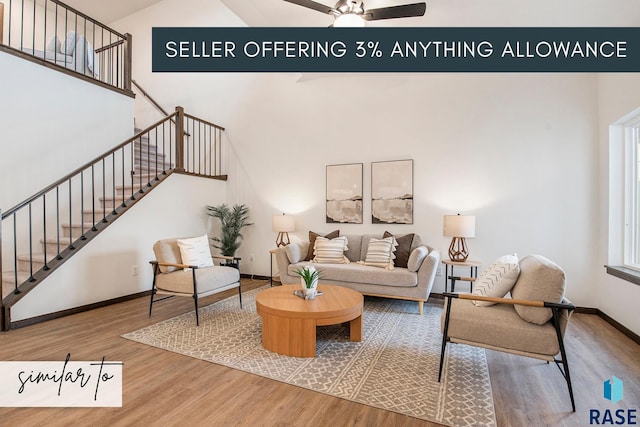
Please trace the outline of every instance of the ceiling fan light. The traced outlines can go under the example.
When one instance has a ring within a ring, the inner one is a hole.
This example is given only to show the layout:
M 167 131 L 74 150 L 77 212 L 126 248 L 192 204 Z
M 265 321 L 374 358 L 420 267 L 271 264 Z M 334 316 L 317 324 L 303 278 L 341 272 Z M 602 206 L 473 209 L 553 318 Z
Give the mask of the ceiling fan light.
M 360 16 L 352 13 L 346 13 L 348 14 L 343 14 L 336 17 L 334 23 L 333 27 L 364 27 L 365 23 L 364 19 Z

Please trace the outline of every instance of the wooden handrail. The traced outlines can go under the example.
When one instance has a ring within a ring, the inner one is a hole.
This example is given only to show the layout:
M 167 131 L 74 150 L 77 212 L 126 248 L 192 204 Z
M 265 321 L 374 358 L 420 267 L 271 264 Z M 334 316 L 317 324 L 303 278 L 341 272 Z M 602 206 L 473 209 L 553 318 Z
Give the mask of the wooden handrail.
M 166 116 L 170 115 L 169 114 L 168 112 L 164 110 L 164 108 L 157 103 L 136 81 L 132 79 L 131 82 L 134 86 L 140 90 L 141 94 L 150 101 L 153 106 Z
M 184 116 L 193 120 L 198 121 L 202 123 L 213 127 L 222 131 L 226 130 L 225 129 L 225 128 L 207 121 L 191 115 L 186 113 L 185 112 Z
M 150 126 L 140 132 L 114 148 L 106 152 L 68 174 L 22 202 L 2 214 L 1 219 L 5 219 L 28 204 L 60 185 L 66 182 L 70 179 L 83 172 L 84 170 L 101 161 L 110 155 L 119 150 L 161 124 L 166 121 L 174 117 L 177 114 L 175 113 L 162 119 Z
M 95 49 L 95 53 L 97 54 L 109 49 L 116 47 L 125 43 L 125 41 L 123 40 L 119 40 L 108 45 L 98 48 Z

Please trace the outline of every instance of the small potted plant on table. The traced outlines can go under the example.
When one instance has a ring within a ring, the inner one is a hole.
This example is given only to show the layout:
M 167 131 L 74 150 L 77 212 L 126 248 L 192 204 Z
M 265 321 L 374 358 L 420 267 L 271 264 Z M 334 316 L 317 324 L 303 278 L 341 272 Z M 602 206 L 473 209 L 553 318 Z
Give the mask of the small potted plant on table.
M 301 277 L 301 283 L 303 295 L 306 300 L 313 300 L 317 293 L 317 289 L 318 281 L 320 277 L 320 273 L 315 267 L 311 266 L 307 266 L 302 268 L 295 271 L 295 273 Z

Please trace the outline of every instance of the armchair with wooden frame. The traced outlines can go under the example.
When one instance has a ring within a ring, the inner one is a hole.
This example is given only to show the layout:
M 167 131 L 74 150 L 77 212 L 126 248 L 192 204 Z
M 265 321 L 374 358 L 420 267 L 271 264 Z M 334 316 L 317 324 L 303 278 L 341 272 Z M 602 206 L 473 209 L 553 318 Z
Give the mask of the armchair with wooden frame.
M 149 310 L 149 316 L 151 316 L 153 303 L 175 296 L 186 296 L 194 298 L 196 321 L 196 325 L 199 326 L 198 300 L 203 297 L 238 287 L 240 308 L 242 308 L 242 293 L 240 281 L 239 264 L 240 258 L 225 256 L 211 255 L 215 259 L 224 260 L 228 266 L 224 265 L 200 268 L 194 265 L 183 264 L 179 247 L 176 238 L 161 240 L 155 243 L 153 249 L 157 259 L 149 262 L 153 268 L 153 279 Z M 166 295 L 162 298 L 154 299 L 155 294 Z
M 442 376 L 445 352 L 447 343 L 460 343 L 543 360 L 548 363 L 552 361 L 557 365 L 567 384 L 573 412 L 575 412 L 575 404 L 567 356 L 563 338 L 570 316 L 576 307 L 564 297 L 564 272 L 549 259 L 536 255 L 523 258 L 520 262 L 520 274 L 511 292 L 513 298 L 500 298 L 463 293 L 444 293 L 445 301 L 441 324 L 443 333 L 438 380 L 440 382 Z M 490 306 L 476 306 L 473 300 L 496 303 Z M 542 299 L 555 299 L 555 301 L 546 301 Z M 544 298 L 534 298 L 537 294 Z

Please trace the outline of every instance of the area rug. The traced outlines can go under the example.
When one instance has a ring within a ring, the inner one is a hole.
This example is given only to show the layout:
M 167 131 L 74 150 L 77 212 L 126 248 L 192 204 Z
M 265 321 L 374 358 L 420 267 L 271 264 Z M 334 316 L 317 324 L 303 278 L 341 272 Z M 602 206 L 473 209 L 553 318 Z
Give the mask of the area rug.
M 121 336 L 131 340 L 188 356 L 204 360 L 344 399 L 430 421 L 453 426 L 495 426 L 495 417 L 492 394 L 484 349 L 457 344 L 448 346 L 442 382 L 437 382 L 441 339 L 440 324 L 441 306 L 425 303 L 423 316 L 418 315 L 416 302 L 366 297 L 363 318 L 363 338 L 361 342 L 350 342 L 347 328 L 341 325 L 318 328 L 316 358 L 300 358 L 284 356 L 265 350 L 261 344 L 261 319 L 255 308 L 255 295 L 264 288 L 243 293 L 244 308 L 240 310 L 237 295 L 200 309 L 200 327 L 195 327 L 195 314 L 191 312 Z

